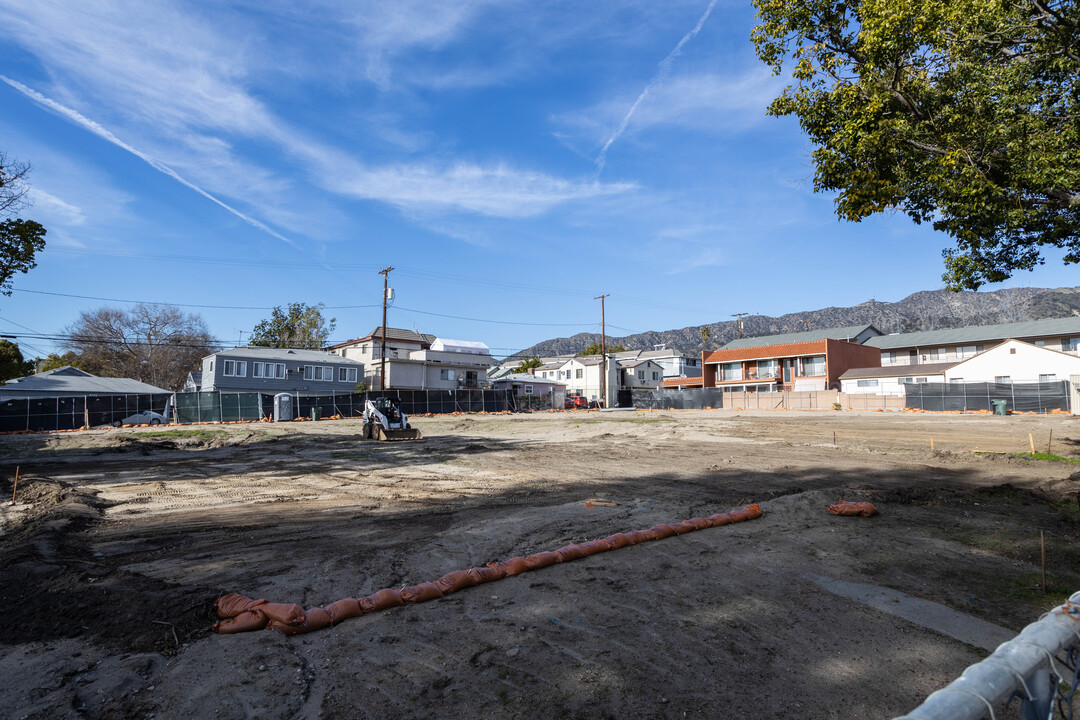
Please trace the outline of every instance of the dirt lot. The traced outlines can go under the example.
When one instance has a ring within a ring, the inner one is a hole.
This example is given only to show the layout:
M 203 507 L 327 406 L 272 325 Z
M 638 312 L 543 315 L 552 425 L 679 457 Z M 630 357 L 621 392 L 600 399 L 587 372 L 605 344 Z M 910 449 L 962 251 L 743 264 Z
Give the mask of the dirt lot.
M 365 443 L 355 421 L 113 430 L 0 438 L 0 600 L 3 604 L 0 716 L 40 718 L 200 717 L 247 718 L 520 717 L 524 718 L 891 717 L 905 712 L 1080 585 L 1077 464 L 1017 457 L 1034 442 L 1068 458 L 1080 458 L 1080 422 L 1068 417 L 947 416 L 838 412 L 683 411 L 443 417 L 416 421 L 427 437 L 422 443 Z M 213 601 L 226 591 L 309 606 L 438 578 L 446 572 L 620 532 L 725 511 L 761 502 L 764 518 L 633 546 L 468 589 L 439 600 L 355 618 L 309 635 L 286 637 L 273 631 L 214 636 Z M 824 507 L 840 498 L 875 502 L 882 515 L 871 519 L 831 517 Z M 1049 593 L 1041 587 L 1039 531 L 1047 542 Z M 15 466 L 21 466 L 16 503 L 10 503 Z M 613 500 L 618 506 L 584 506 L 589 497 Z

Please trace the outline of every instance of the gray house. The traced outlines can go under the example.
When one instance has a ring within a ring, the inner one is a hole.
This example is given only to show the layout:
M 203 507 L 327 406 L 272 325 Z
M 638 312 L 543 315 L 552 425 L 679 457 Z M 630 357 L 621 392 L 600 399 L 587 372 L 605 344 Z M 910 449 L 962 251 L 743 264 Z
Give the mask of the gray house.
M 170 395 L 171 391 L 128 378 L 113 378 L 99 377 L 70 366 L 64 366 L 55 369 L 20 378 L 9 380 L 0 387 L 0 401 L 16 398 L 28 398 L 74 396 L 117 396 L 121 395 L 136 396 Z
M 218 352 L 203 358 L 200 391 L 281 393 L 326 394 L 344 394 L 354 392 L 357 384 L 364 379 L 363 364 L 328 352 L 296 349 L 284 349 L 246 346 Z

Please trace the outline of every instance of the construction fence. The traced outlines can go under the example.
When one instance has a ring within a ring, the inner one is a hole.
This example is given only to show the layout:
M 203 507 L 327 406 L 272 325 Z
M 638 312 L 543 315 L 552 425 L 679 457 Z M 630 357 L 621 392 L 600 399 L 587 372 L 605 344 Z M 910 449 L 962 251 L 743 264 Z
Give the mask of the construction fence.
M 1004 401 L 1007 411 L 1044 413 L 1054 410 L 1070 410 L 1070 396 L 1069 381 L 1058 381 L 1027 383 L 928 383 L 908 384 L 906 388 L 905 407 L 933 411 L 954 411 L 993 410 L 994 401 Z
M 114 423 L 141 411 L 148 410 L 164 414 L 170 395 L 166 394 L 147 395 L 76 396 L 10 399 L 0 403 L 0 432 L 31 430 L 36 431 L 50 431 L 75 429 L 85 425 L 94 426 Z

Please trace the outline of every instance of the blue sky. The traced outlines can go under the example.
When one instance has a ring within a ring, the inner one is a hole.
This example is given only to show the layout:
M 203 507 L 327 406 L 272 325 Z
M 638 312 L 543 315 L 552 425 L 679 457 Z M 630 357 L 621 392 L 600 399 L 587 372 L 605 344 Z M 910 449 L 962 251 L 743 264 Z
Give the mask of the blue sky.
M 82 311 L 113 303 L 43 293 L 175 303 L 200 314 L 222 342 L 238 342 L 276 305 L 324 302 L 338 321 L 334 341 L 363 335 L 380 321 L 381 268 L 390 264 L 396 295 L 389 324 L 452 338 L 484 341 L 500 356 L 551 337 L 600 330 L 599 294 L 607 292 L 608 331 L 613 336 L 727 320 L 734 311 L 773 315 L 874 299 L 895 301 L 914 291 L 942 287 L 940 251 L 951 241 L 900 216 L 881 216 L 859 224 L 842 224 L 833 215 L 833 197 L 812 193 L 811 148 L 793 120 L 766 117 L 765 106 L 784 84 L 758 63 L 748 38 L 755 19 L 748 2 L 529 2 L 464 0 L 452 2 L 248 1 L 225 3 L 40 0 L 0 0 L 0 149 L 33 165 L 31 217 L 48 227 L 48 247 L 9 298 L 0 298 L 0 333 L 61 333 Z M 1005 285 L 1075 285 L 1075 271 L 1053 261 Z M 51 341 L 19 341 L 27 356 L 55 351 Z

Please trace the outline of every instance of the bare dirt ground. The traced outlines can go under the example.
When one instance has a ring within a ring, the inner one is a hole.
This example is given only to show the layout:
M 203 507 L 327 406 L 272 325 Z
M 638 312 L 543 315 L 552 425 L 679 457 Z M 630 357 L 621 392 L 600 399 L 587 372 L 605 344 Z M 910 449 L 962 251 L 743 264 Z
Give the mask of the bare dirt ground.
M 842 412 L 683 411 L 438 417 L 416 421 L 427 437 L 417 444 L 362 441 L 357 421 L 112 430 L 0 438 L 0 644 L 0 716 L 7 718 L 360 718 L 491 717 L 550 718 L 883 718 L 903 714 L 1080 585 L 1078 464 L 1016 457 L 1034 443 L 1069 458 L 1080 458 L 1080 422 L 1064 416 L 947 416 Z M 447 572 L 655 524 L 722 512 L 754 502 L 766 511 L 761 519 L 624 548 L 461 591 L 443 599 L 356 618 L 308 635 L 287 637 L 270 630 L 225 636 L 211 634 L 214 599 L 227 592 L 310 606 L 437 578 Z M 833 517 L 824 508 L 840 498 L 875 502 L 882 515 L 870 519 Z M 1047 542 L 1049 588 L 1041 587 L 1039 531 Z M 618 506 L 584 507 L 588 498 L 612 499 Z M 9 502 L 16 465 L 20 472 L 16 503 Z

